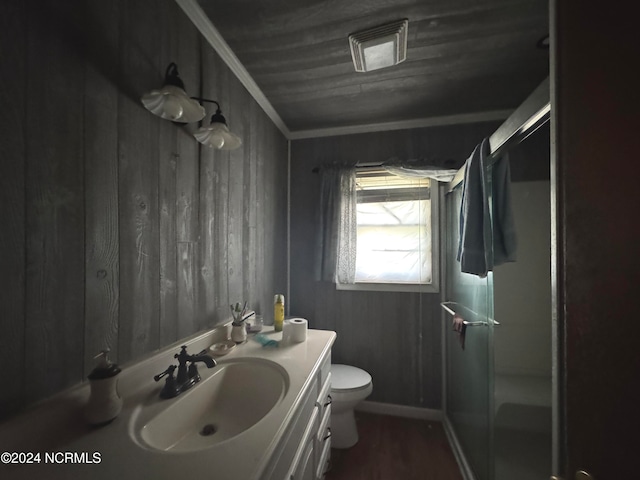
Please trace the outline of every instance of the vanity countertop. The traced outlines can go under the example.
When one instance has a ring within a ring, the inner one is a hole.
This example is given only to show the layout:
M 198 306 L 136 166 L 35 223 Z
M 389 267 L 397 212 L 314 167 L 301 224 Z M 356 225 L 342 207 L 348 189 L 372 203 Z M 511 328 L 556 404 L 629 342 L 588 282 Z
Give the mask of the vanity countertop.
M 134 439 L 132 421 L 138 406 L 145 402 L 174 402 L 182 397 L 162 401 L 158 395 L 165 381 L 153 382 L 153 375 L 162 371 L 175 362 L 173 355 L 179 351 L 179 343 L 164 349 L 160 352 L 137 363 L 124 367 L 119 380 L 119 390 L 124 401 L 122 412 L 115 420 L 106 426 L 94 428 L 87 426 L 83 418 L 83 408 L 89 396 L 89 385 L 84 384 L 42 402 L 20 415 L 0 425 L 0 452 L 15 452 L 21 455 L 20 462 L 32 460 L 30 464 L 4 464 L 0 464 L 0 476 L 3 480 L 31 478 L 61 479 L 82 478 L 118 480 L 139 479 L 151 479 L 210 478 L 218 480 L 243 480 L 258 479 L 275 450 L 300 401 L 310 384 L 323 359 L 336 338 L 335 331 L 309 330 L 306 342 L 286 345 L 283 341 L 278 348 L 264 347 L 250 336 L 247 342 L 238 346 L 219 359 L 220 363 L 249 358 L 266 359 L 277 363 L 287 372 L 289 380 L 288 387 L 281 401 L 259 422 L 233 439 L 202 450 L 190 452 L 163 452 L 143 446 Z M 217 328 L 185 342 L 190 353 L 196 353 L 215 343 Z M 272 327 L 265 327 L 262 333 L 275 340 L 282 340 L 282 332 L 273 332 Z M 204 382 L 213 374 L 216 368 L 208 369 L 203 366 L 198 369 Z M 201 385 L 197 384 L 191 390 L 195 390 Z

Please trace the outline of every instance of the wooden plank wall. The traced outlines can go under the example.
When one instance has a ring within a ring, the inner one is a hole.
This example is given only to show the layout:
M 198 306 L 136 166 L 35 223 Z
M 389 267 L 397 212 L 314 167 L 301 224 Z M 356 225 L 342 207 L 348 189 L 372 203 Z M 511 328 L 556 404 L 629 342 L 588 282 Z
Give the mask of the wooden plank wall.
M 440 294 L 345 291 L 337 291 L 334 284 L 313 281 L 317 202 L 321 176 L 312 172 L 313 167 L 332 162 L 382 162 L 392 157 L 408 159 L 423 157 L 438 165 L 451 164 L 456 168 L 462 165 L 477 143 L 495 131 L 500 122 L 489 122 L 480 124 L 437 127 L 300 140 L 292 141 L 291 168 L 291 259 L 291 294 L 290 313 L 308 318 L 312 327 L 335 330 L 338 335 L 333 351 L 333 362 L 351 364 L 365 369 L 373 376 L 374 390 L 369 400 L 394 404 L 441 409 L 441 329 Z
M 25 307 L 26 245 L 24 235 L 26 224 L 25 208 L 26 144 L 25 136 L 27 127 L 25 116 L 26 90 L 26 45 L 23 19 L 26 15 L 25 3 L 17 2 L 0 2 L 0 56 L 3 60 L 1 68 L 8 64 L 12 72 L 0 76 L 0 103 L 7 110 L 0 120 L 0 194 L 0 276 L 2 284 L 0 290 L 0 324 L 2 328 L 0 355 L 1 364 L 7 366 L 18 366 L 16 360 L 21 358 L 25 348 Z M 16 410 L 24 396 L 24 375 L 16 375 L 15 381 L 6 382 L 1 394 L 0 411 Z
M 6 370 L 20 372 L 0 390 L 0 418 L 5 418 L 26 405 L 82 381 L 93 366 L 93 356 L 102 348 L 111 348 L 113 360 L 123 364 L 228 319 L 230 302 L 248 300 L 251 308 L 269 311 L 274 293 L 286 287 L 286 184 L 287 142 L 172 0 L 100 1 L 2 1 L 0 8 L 1 102 L 8 114 L 3 117 L 0 144 L 0 227 L 0 279 L 0 359 Z M 203 147 L 191 136 L 197 125 L 181 127 L 153 116 L 142 107 L 139 98 L 145 91 L 161 86 L 166 66 L 175 60 L 189 93 L 219 100 L 231 129 L 243 138 L 244 146 L 233 152 L 218 152 Z

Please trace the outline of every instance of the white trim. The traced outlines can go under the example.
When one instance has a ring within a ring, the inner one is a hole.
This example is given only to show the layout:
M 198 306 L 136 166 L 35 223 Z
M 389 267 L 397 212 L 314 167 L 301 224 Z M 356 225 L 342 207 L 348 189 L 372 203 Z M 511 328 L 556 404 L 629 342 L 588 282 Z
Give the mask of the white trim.
M 451 448 L 455 457 L 464 480 L 476 480 L 476 478 L 464 453 L 461 445 L 457 437 L 451 424 L 445 415 L 442 422 Z
M 432 249 L 431 260 L 432 264 L 431 285 L 436 293 L 440 292 L 441 288 L 440 277 L 440 248 L 441 250 L 440 238 L 441 226 L 443 225 L 440 212 L 441 194 L 440 182 L 436 181 L 432 181 L 431 183 L 435 188 L 432 189 L 430 198 L 431 206 L 431 251 Z
M 331 136 L 335 136 L 382 131 L 386 131 L 406 129 L 463 124 L 491 121 L 505 120 L 512 112 L 512 110 L 499 110 L 493 111 L 452 115 L 391 122 L 318 129 L 293 131 L 289 134 L 289 138 L 293 140 Z
M 440 236 L 440 244 L 443 248 L 439 250 L 440 266 L 440 279 L 443 286 L 447 285 L 446 257 L 447 253 L 448 218 L 446 207 L 446 200 L 444 194 L 445 190 L 445 186 L 440 186 L 439 191 L 441 200 L 439 214 L 441 228 L 439 232 Z M 445 418 L 447 413 L 447 339 L 448 329 L 445 322 L 445 311 L 441 309 L 438 321 L 440 322 L 441 328 L 441 337 L 440 335 L 441 349 L 441 403 Z M 446 301 L 446 286 L 440 290 L 440 299 L 441 303 Z
M 433 293 L 440 293 L 440 227 L 441 223 L 440 214 L 440 209 L 441 193 L 440 182 L 432 181 L 432 193 L 430 197 L 430 215 L 431 223 L 430 227 L 431 239 L 431 278 L 429 282 L 422 283 L 380 282 L 368 282 L 364 281 L 351 284 L 336 282 L 336 290 L 365 291 L 400 292 Z
M 287 315 L 290 315 L 290 307 L 291 303 L 290 286 L 291 256 L 291 141 L 287 139 L 287 216 L 286 261 L 286 291 L 287 299 L 286 307 Z
M 401 405 L 369 401 L 362 401 L 356 408 L 357 411 L 361 411 L 363 412 L 407 418 L 435 421 L 442 421 L 444 417 L 441 410 L 431 409 Z
M 223 60 L 250 94 L 262 108 L 285 137 L 290 140 L 291 133 L 279 115 L 243 65 L 239 60 L 205 13 L 201 8 L 196 0 L 175 0 L 195 26 Z
M 563 241 L 566 237 L 563 231 L 564 222 L 561 216 L 564 203 L 559 175 L 563 166 L 558 160 L 564 156 L 560 146 L 559 139 L 564 133 L 563 129 L 564 125 L 560 125 L 559 101 L 560 87 L 562 80 L 559 76 L 560 68 L 560 56 L 557 45 L 560 25 L 558 14 L 560 0 L 549 0 L 550 63 L 549 87 L 550 91 L 550 145 L 551 231 L 552 239 L 550 256 L 551 270 L 551 291 L 552 307 L 551 311 L 552 375 L 552 473 L 566 471 L 566 453 L 568 449 L 566 420 L 567 410 L 565 391 L 566 385 L 565 381 L 566 369 L 564 356 L 566 351 L 564 328 L 565 322 L 563 292 L 564 285 L 563 270 Z

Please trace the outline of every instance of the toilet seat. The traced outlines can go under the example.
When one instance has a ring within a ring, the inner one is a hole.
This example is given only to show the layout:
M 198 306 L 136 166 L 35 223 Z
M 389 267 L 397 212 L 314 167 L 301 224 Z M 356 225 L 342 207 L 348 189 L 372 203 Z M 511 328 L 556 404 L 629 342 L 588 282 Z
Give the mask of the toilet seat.
M 365 389 L 371 385 L 372 378 L 370 374 L 359 368 L 347 365 L 337 364 L 331 364 L 331 391 L 339 393 L 346 393 Z

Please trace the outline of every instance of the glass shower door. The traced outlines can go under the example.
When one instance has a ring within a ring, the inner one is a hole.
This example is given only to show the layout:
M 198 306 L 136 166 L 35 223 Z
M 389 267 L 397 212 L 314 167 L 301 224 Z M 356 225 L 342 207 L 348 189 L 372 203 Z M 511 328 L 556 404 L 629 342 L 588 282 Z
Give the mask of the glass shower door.
M 509 148 L 510 184 L 510 204 L 517 240 L 516 257 L 505 263 L 498 265 L 484 278 L 462 273 L 456 258 L 459 234 L 459 215 L 463 191 L 460 187 L 446 196 L 445 203 L 447 229 L 446 252 L 446 302 L 442 305 L 449 311 L 445 315 L 445 414 L 463 456 L 463 462 L 477 480 L 539 480 L 550 477 L 552 444 L 551 363 L 551 286 L 550 282 L 551 220 L 549 155 L 549 130 L 547 126 L 536 131 L 519 144 Z M 472 323 L 466 327 L 463 349 L 459 337 L 450 326 L 455 311 Z M 489 210 L 493 212 L 492 197 L 494 168 L 494 163 L 488 167 L 485 177 Z M 505 188 L 501 182 L 495 188 Z
M 460 263 L 456 260 L 459 234 L 459 215 L 462 198 L 462 189 L 458 188 L 446 196 L 445 204 L 447 227 L 446 256 L 446 283 L 447 301 L 442 305 L 445 309 L 446 390 L 445 403 L 446 414 L 466 459 L 477 480 L 490 480 L 493 474 L 491 425 L 493 362 L 491 346 L 491 327 L 489 323 L 493 310 L 491 276 L 484 278 L 460 272 Z M 469 323 L 465 328 L 464 337 L 453 330 L 453 311 Z
M 540 480 L 549 478 L 551 471 L 552 434 L 551 381 L 551 258 L 551 221 L 549 155 L 549 132 L 548 124 L 509 151 L 511 173 L 510 202 L 517 239 L 517 249 L 515 261 L 496 266 L 491 278 L 494 318 L 501 323 L 492 334 L 493 344 L 492 432 L 494 473 L 493 480 Z

